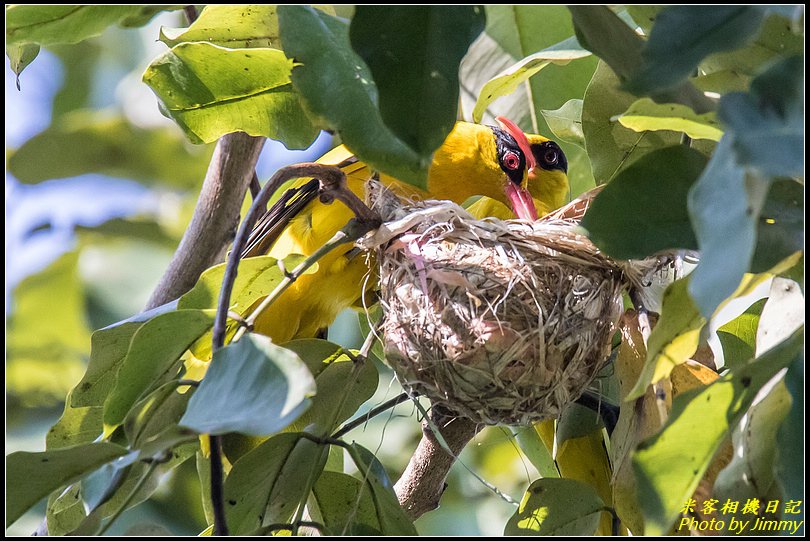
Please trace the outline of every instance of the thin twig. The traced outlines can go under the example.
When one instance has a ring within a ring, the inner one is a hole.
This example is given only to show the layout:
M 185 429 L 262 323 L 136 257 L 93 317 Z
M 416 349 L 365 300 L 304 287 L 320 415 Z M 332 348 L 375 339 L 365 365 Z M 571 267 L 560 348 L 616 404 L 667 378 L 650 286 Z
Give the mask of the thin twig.
M 362 415 L 347 423 L 332 435 L 332 439 L 339 439 L 352 430 L 366 423 L 371 419 L 384 412 L 408 400 L 410 396 L 404 392 L 399 395 L 370 410 L 365 414 Z
M 96 536 L 102 536 L 121 515 L 125 511 L 136 495 L 141 489 L 146 481 L 160 464 L 158 461 L 153 461 L 150 465 L 145 473 L 138 481 L 133 489 L 123 502 L 119 508 L 115 511 L 106 524 L 103 525 L 96 534 Z
M 256 198 L 261 190 L 261 186 L 256 172 L 254 170 L 252 178 L 249 187 L 251 194 L 252 199 Z
M 210 482 L 211 494 L 211 500 L 214 517 L 214 527 L 213 534 L 219 536 L 227 536 L 229 533 L 225 514 L 224 495 L 223 469 L 221 440 L 220 436 L 208 435 L 209 441 L 210 467 L 211 478 Z
M 198 13 L 195 5 L 186 5 L 183 9 L 184 12 L 189 24 L 195 22 L 198 17 Z

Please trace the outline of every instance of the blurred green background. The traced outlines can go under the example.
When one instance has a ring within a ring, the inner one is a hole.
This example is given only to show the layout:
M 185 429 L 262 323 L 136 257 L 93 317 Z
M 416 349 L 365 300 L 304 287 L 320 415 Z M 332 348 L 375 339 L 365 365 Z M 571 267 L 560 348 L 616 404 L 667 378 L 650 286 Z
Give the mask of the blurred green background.
M 175 125 L 160 114 L 155 96 L 140 80 L 144 69 L 166 46 L 157 40 L 159 26 L 185 26 L 180 12 L 162 14 L 140 29 L 109 28 L 100 36 L 78 44 L 44 49 L 17 81 L 6 60 L 6 285 L 6 452 L 45 450 L 45 434 L 61 413 L 65 396 L 81 377 L 89 355 L 91 332 L 139 312 L 169 261 L 191 215 L 212 148 L 189 144 Z M 499 534 L 515 509 L 459 464 L 453 470 L 440 512 L 427 514 L 416 522 L 419 533 L 454 535 Z M 150 501 L 125 513 L 108 533 L 148 533 L 143 524 L 159 525 L 174 534 L 197 534 L 205 527 L 194 463 L 190 461 L 163 478 L 162 486 Z M 464 463 L 503 492 L 518 499 L 537 472 L 520 454 L 512 431 L 491 427 L 480 434 L 461 456 Z M 349 436 L 375 452 L 394 479 L 399 475 L 421 435 L 417 410 L 408 402 L 355 430 Z M 315 159 L 332 146 L 331 138 L 324 133 L 308 151 L 291 151 L 269 140 L 256 167 L 260 179 L 266 179 L 281 165 Z M 329 331 L 330 340 L 357 348 L 362 340 L 356 312 L 344 312 Z M 380 386 L 364 411 L 402 392 L 391 371 L 380 364 Z M 42 522 L 44 501 L 6 531 L 11 535 L 30 535 Z

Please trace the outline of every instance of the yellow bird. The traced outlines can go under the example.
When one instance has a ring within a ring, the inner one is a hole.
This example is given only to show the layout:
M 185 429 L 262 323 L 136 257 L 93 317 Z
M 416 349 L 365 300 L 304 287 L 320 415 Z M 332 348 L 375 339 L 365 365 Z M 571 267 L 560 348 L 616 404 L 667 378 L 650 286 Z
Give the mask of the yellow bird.
M 557 143 L 539 135 L 525 135 L 512 121 L 499 117 L 499 127 L 458 122 L 443 144 L 435 153 L 428 175 L 426 192 L 384 175 L 378 178 L 395 192 L 420 198 L 447 199 L 460 204 L 475 196 L 484 196 L 468 209 L 476 216 L 534 219 L 564 204 L 568 195 L 567 160 Z M 321 259 L 316 273 L 302 276 L 255 320 L 254 330 L 280 343 L 296 338 L 311 337 L 333 322 L 339 312 L 357 303 L 366 288 L 369 268 L 365 258 L 356 256 L 350 245 L 336 249 Z M 256 225 L 242 255 L 248 257 L 266 254 L 281 260 L 291 254 L 310 255 L 327 241 L 354 216 L 351 211 L 339 202 L 326 206 L 316 199 L 318 182 L 311 179 L 299 179 Z M 357 159 L 345 147 L 340 146 L 324 155 L 318 162 L 339 167 L 346 173 L 348 188 L 362 198 L 365 183 L 373 174 L 369 167 Z M 277 230 L 281 217 L 297 212 L 280 234 Z

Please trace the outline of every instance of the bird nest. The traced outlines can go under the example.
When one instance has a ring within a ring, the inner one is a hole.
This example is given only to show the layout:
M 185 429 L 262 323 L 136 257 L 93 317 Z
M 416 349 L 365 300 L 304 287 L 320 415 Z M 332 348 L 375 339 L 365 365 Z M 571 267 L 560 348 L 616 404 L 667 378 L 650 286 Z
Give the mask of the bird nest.
M 559 213 L 533 223 L 520 220 L 476 220 L 460 206 L 446 201 L 409 202 L 405 204 L 379 185 L 372 185 L 368 199 L 387 223 L 362 243 L 377 250 L 381 284 L 385 355 L 404 387 L 477 422 L 489 424 L 524 424 L 559 416 L 561 409 L 583 393 L 607 359 L 615 326 L 622 311 L 622 289 L 629 284 L 640 284 L 650 265 L 630 265 L 613 261 L 601 253 L 576 226 L 578 220 Z

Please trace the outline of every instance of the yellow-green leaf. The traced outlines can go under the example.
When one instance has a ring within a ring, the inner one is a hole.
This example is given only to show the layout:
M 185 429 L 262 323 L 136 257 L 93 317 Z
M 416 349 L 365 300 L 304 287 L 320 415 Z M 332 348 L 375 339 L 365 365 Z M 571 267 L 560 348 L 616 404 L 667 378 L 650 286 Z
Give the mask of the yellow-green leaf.
M 622 114 L 617 118 L 620 124 L 637 132 L 667 130 L 685 133 L 693 139 L 707 139 L 719 141 L 724 133 L 714 112 L 696 114 L 689 106 L 672 103 L 657 103 L 649 98 L 642 98 L 635 102 Z

